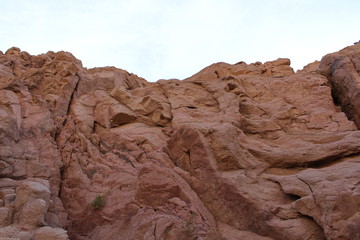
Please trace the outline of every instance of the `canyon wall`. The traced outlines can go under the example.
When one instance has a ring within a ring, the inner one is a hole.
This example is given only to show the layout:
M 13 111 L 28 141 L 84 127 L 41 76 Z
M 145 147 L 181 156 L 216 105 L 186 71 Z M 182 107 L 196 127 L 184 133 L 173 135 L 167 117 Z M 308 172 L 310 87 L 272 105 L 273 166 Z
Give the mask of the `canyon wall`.
M 182 81 L 175 79 L 149 82 L 135 75 L 113 67 L 87 69 L 68 52 L 54 52 L 33 56 L 14 47 L 4 53 L 0 52 L 0 240 L 67 240 L 111 240 L 238 240 L 242 239 L 263 240 L 360 240 L 360 73 L 360 43 L 325 56 L 320 62 L 312 63 L 295 73 L 290 66 L 290 60 L 284 58 L 269 62 L 248 64 L 241 62 L 235 64 L 217 63 Z

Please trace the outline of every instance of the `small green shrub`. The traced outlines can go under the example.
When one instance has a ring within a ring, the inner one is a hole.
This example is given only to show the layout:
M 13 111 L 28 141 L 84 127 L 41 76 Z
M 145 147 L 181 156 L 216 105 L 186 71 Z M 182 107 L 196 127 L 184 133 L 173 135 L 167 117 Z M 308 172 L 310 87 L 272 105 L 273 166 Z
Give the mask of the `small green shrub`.
M 98 194 L 98 196 L 97 194 L 94 200 L 92 200 L 91 205 L 94 209 L 98 210 L 102 209 L 105 205 L 106 201 L 105 203 L 105 197 L 102 195 Z

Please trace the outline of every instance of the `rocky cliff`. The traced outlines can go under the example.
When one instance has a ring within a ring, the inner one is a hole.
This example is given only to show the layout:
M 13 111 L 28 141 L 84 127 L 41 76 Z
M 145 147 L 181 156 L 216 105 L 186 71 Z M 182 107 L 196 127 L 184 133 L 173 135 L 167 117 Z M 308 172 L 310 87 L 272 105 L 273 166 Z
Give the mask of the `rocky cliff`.
M 160 80 L 153 84 L 133 74 L 112 67 L 89 69 L 83 68 L 81 62 L 67 52 L 54 52 L 33 56 L 17 48 L 11 48 L 4 54 L 0 51 L 0 240 L 27 240 L 108 240 L 238 240 L 242 239 L 263 240 L 360 240 L 360 130 L 360 43 L 329 55 L 295 73 L 288 59 L 279 59 L 272 62 L 247 64 L 243 62 L 234 64 L 216 63 L 185 80 Z

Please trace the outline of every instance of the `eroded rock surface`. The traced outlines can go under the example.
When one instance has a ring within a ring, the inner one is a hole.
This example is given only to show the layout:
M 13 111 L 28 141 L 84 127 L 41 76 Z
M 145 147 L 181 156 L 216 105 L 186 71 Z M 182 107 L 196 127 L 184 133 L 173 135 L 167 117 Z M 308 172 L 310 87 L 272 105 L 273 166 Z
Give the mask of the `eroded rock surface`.
M 179 240 L 183 239 L 222 240 L 254 239 L 265 240 L 355 240 L 360 238 L 360 142 L 358 96 L 360 45 L 356 44 L 337 53 L 331 54 L 295 73 L 290 66 L 290 59 L 280 59 L 269 62 L 248 64 L 241 62 L 235 64 L 217 63 L 182 81 L 174 79 L 150 83 L 135 75 L 112 67 L 89 69 L 83 68 L 80 61 L 67 52 L 54 52 L 33 56 L 14 47 L 0 55 L 0 239 L 79 240 L 116 239 Z
M 344 112 L 348 115 L 349 119 L 353 120 L 356 124 L 359 129 L 360 127 L 360 92 L 359 94 L 360 86 L 360 48 L 358 44 L 357 45 L 345 48 L 341 51 L 324 56 L 321 62 L 319 69 L 321 74 L 325 75 L 329 80 L 333 86 L 333 94 L 335 99 L 342 107 Z

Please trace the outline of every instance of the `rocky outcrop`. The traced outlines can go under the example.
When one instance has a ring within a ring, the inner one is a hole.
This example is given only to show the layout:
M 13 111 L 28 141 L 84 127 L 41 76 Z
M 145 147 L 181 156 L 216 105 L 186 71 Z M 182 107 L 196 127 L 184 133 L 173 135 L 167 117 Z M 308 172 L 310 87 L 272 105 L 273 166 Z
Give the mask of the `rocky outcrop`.
M 359 183 L 360 137 L 357 104 L 360 48 L 358 44 L 323 58 L 321 62 L 312 63 L 295 74 L 287 58 L 269 62 L 248 64 L 241 62 L 235 64 L 217 63 L 182 81 L 175 79 L 150 83 L 135 75 L 112 67 L 89 69 L 83 68 L 80 61 L 67 52 L 54 52 L 33 56 L 15 47 L 0 55 L 0 239 L 67 240 L 123 239 L 176 240 L 182 239 L 225 240 L 249 239 L 278 240 L 360 239 L 360 187 Z
M 322 60 L 319 68 L 320 72 L 328 78 L 332 85 L 333 95 L 337 103 L 339 103 L 342 107 L 343 111 L 347 114 L 348 118 L 354 121 L 358 128 L 360 127 L 360 80 L 360 49 L 358 44 L 352 47 L 348 47 L 338 52 L 330 54 L 324 56 Z

